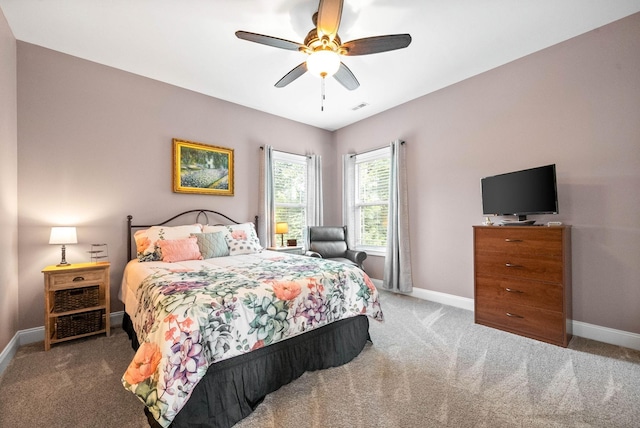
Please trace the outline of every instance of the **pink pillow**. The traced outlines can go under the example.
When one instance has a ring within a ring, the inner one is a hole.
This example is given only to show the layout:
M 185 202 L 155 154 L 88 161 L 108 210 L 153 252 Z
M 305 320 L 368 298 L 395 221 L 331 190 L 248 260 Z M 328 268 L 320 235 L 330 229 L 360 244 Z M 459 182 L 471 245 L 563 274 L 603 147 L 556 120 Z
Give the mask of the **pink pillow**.
M 161 240 L 157 241 L 157 244 L 160 248 L 162 255 L 162 261 L 167 262 L 175 262 L 189 260 L 201 260 L 203 259 L 198 246 L 196 237 L 188 237 L 190 238 L 171 240 Z

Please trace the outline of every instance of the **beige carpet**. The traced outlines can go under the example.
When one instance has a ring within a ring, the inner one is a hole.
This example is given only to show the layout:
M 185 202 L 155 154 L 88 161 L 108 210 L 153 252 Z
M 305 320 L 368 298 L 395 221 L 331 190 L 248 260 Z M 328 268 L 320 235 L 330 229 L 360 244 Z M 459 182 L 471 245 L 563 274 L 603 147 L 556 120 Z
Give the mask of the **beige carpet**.
M 361 355 L 345 366 L 308 374 L 268 396 L 253 414 L 238 424 L 237 428 L 353 427 L 640 427 L 640 352 L 577 338 L 565 349 L 473 324 L 473 314 L 468 311 L 407 297 L 382 292 L 382 306 L 386 320 L 383 324 L 371 321 L 372 345 L 367 345 Z M 125 334 L 115 327 L 111 338 L 101 336 L 54 346 L 49 352 L 44 352 L 42 343 L 22 347 L 0 379 L 0 427 L 147 427 L 141 403 L 121 386 L 120 379 L 133 354 Z

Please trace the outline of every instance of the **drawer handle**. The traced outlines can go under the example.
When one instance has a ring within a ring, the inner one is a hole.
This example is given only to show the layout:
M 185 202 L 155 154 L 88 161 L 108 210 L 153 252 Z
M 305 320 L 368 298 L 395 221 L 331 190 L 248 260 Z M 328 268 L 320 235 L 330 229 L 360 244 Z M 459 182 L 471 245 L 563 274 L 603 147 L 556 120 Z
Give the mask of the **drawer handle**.
M 512 293 L 521 294 L 524 292 L 522 291 L 509 288 L 505 288 L 506 291 Z
M 84 277 L 80 276 L 73 278 L 72 282 L 84 281 L 85 279 Z
M 510 263 L 506 263 L 505 266 L 508 268 L 520 268 L 523 266 L 519 265 L 518 265 Z
M 523 319 L 524 317 L 519 315 L 507 312 L 506 315 L 509 317 Z
M 522 242 L 522 240 L 520 239 L 513 239 L 507 238 L 506 237 L 505 242 Z

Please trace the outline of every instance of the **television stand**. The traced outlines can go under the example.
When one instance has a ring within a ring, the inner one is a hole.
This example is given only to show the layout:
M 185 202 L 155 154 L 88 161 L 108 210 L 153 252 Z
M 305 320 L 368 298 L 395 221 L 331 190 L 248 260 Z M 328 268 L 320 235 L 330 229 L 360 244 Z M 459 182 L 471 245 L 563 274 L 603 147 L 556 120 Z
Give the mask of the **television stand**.
M 506 219 L 501 220 L 501 225 L 516 226 L 530 226 L 535 224 L 535 220 L 529 220 L 525 219 L 523 220 L 517 219 L 519 220 Z

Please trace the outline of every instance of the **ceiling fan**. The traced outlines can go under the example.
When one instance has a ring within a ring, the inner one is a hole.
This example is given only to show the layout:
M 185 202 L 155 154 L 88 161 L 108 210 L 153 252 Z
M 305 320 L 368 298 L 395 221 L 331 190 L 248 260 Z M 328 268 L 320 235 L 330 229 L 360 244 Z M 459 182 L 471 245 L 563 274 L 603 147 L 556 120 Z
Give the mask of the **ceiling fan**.
M 318 10 L 313 16 L 312 20 L 315 27 L 308 34 L 302 44 L 280 38 L 244 31 L 236 31 L 235 35 L 241 39 L 282 49 L 304 52 L 308 56 L 306 61 L 298 65 L 290 71 L 274 85 L 279 88 L 285 87 L 308 71 L 322 78 L 324 83 L 324 78 L 332 76 L 348 90 L 354 90 L 360 86 L 359 82 L 349 68 L 340 60 L 340 56 L 351 56 L 372 54 L 406 48 L 412 41 L 410 34 L 399 34 L 369 37 L 350 41 L 342 43 L 338 33 L 343 7 L 343 0 L 320 0 Z

